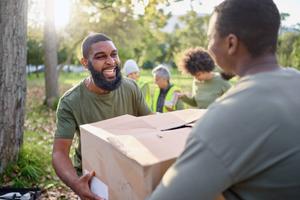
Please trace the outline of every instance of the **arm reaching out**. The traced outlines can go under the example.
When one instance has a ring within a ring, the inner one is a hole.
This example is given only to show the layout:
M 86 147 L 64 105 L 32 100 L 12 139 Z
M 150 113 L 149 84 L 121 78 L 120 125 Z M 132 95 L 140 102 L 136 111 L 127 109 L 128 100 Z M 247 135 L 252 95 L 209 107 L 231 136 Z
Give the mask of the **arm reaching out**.
M 75 169 L 72 164 L 71 160 L 69 156 L 70 148 L 72 143 L 72 139 L 61 139 L 56 138 L 54 141 L 52 157 L 52 163 L 57 175 L 58 175 L 60 179 L 76 193 L 81 199 L 98 200 L 103 200 L 103 199 L 93 194 L 90 190 L 89 185 L 90 181 L 95 174 L 95 172 L 91 172 L 80 177 L 78 177 L 78 176 Z

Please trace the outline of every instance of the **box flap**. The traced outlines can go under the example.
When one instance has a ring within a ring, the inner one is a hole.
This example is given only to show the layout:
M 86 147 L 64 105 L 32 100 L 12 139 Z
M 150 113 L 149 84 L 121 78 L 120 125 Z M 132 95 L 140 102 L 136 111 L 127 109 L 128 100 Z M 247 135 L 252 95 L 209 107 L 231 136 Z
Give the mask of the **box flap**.
M 198 119 L 205 113 L 206 109 L 184 109 L 186 110 L 181 110 L 170 112 L 153 115 L 144 116 L 142 117 L 138 117 L 160 130 L 164 130 L 173 129 L 194 122 Z
M 198 119 L 205 113 L 206 109 L 187 109 L 181 110 L 171 112 L 149 115 L 140 117 L 136 117 L 128 114 L 109 119 L 100 121 L 100 122 L 91 123 L 91 125 L 104 129 L 116 134 L 122 134 L 128 130 L 134 129 L 138 129 L 142 130 L 143 129 L 164 130 L 173 129 L 194 122 Z

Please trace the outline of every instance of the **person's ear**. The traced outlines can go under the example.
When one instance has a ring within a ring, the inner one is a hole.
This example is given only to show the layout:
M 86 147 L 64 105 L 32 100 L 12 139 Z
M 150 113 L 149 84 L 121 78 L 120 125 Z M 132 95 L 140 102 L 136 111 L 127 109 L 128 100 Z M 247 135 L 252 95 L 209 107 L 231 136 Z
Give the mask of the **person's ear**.
M 236 53 L 238 49 L 239 41 L 236 35 L 232 34 L 229 34 L 226 39 L 228 51 L 228 55 L 232 56 L 232 55 L 236 54 Z
M 84 58 L 81 58 L 80 63 L 86 68 L 88 68 L 88 59 Z

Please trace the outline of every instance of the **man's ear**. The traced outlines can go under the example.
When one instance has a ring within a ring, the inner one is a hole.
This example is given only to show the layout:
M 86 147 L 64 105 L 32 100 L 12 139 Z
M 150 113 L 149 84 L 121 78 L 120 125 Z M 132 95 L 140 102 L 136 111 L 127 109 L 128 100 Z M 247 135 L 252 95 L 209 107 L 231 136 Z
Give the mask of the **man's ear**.
M 81 58 L 80 63 L 86 68 L 88 68 L 88 59 L 84 58 Z
M 229 34 L 226 39 L 228 50 L 228 55 L 232 55 L 231 56 L 237 53 L 239 42 L 239 41 L 236 35 L 232 34 Z

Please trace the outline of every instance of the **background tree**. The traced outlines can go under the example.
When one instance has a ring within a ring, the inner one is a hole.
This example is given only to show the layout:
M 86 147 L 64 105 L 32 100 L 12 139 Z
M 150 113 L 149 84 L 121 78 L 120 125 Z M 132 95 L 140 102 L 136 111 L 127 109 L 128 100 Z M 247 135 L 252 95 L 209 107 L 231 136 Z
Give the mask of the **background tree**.
M 47 106 L 52 107 L 53 107 L 58 100 L 59 96 L 58 91 L 58 87 L 57 64 L 57 41 L 55 28 L 54 21 L 54 1 L 52 0 L 46 0 L 45 3 L 45 13 L 46 15 L 44 27 L 44 40 L 45 62 L 45 85 L 46 93 L 45 102 Z
M 294 32 L 286 32 L 282 33 L 279 37 L 278 44 L 277 54 L 279 62 L 282 66 L 291 66 L 293 65 L 294 55 L 292 53 L 295 47 L 296 47 L 295 44 L 300 35 L 298 32 Z
M 80 65 L 78 62 L 81 56 L 80 48 L 83 38 L 90 32 L 102 32 L 110 36 L 114 41 L 118 48 L 120 57 L 123 62 L 130 58 L 136 59 L 140 67 L 151 68 L 160 63 L 168 63 L 175 67 L 181 52 L 187 48 L 198 46 L 207 47 L 207 39 L 206 35 L 209 16 L 205 15 L 200 15 L 201 11 L 194 9 L 190 0 L 190 11 L 176 19 L 178 24 L 170 32 L 166 32 L 164 29 L 172 15 L 161 9 L 162 5 L 166 5 L 172 1 L 165 0 L 154 0 L 144 1 L 140 0 L 136 1 L 126 0 L 77 0 L 72 2 L 70 21 L 68 25 L 62 29 L 58 29 L 57 35 L 58 39 L 57 47 L 58 53 L 58 67 L 60 72 L 62 67 L 66 65 L 75 64 Z M 293 43 L 298 38 L 293 36 L 298 31 L 289 27 L 281 27 L 278 49 L 278 55 L 280 63 L 285 66 L 294 64 Z M 140 11 L 136 11 L 137 4 L 145 6 L 144 12 Z M 284 20 L 290 16 L 286 13 L 281 13 L 281 19 Z M 39 9 L 33 9 L 33 13 Z M 37 0 L 29 0 L 33 2 Z
M 292 60 L 292 66 L 300 70 L 300 34 L 299 34 L 297 39 L 294 43 L 293 46 L 293 50 L 291 54 Z
M 27 43 L 27 62 L 28 74 L 30 74 L 32 69 L 30 68 L 34 65 L 35 69 L 34 71 L 38 78 L 39 73 L 38 68 L 38 66 L 43 64 L 44 62 L 43 48 L 42 41 L 40 41 L 36 39 L 28 38 Z
M 24 113 L 25 109 L 26 87 L 26 43 L 27 21 L 27 1 L 11 0 L 2 0 L 0 3 L 0 25 L 1 29 L 0 34 L 0 114 L 0 174 L 8 163 L 17 159 L 23 137 Z

